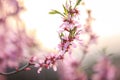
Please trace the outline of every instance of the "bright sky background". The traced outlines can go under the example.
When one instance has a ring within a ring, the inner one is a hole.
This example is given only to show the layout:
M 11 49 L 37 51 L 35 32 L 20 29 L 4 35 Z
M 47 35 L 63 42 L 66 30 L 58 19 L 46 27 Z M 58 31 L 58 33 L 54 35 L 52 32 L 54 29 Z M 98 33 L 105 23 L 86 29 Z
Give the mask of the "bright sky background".
M 52 49 L 56 47 L 59 41 L 57 31 L 58 28 L 61 23 L 61 17 L 60 19 L 59 15 L 51 15 L 47 13 L 52 9 L 56 9 L 62 11 L 62 4 L 66 1 L 64 0 L 25 0 L 25 5 L 28 11 L 26 13 L 22 15 L 22 18 L 25 20 L 26 26 L 30 28 L 31 29 L 36 29 L 37 35 L 37 36 L 40 40 L 44 46 L 44 47 Z M 88 0 L 84 0 L 86 4 L 86 8 L 89 9 L 93 10 L 92 11 L 93 17 L 97 20 L 94 23 L 93 28 L 97 34 L 101 36 L 100 41 L 100 46 L 113 46 L 110 48 L 112 49 L 112 47 L 117 47 L 118 51 L 120 49 L 118 44 L 120 44 L 120 17 L 119 0 Z M 115 48 L 113 49 L 114 51 L 115 49 Z

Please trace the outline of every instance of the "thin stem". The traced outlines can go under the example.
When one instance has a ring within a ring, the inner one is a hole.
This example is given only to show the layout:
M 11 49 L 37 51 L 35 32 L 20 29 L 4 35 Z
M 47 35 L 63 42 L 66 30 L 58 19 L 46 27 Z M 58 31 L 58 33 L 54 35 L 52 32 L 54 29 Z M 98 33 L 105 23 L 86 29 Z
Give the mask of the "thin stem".
M 34 64 L 27 63 L 26 65 L 20 68 L 15 71 L 10 72 L 6 73 L 2 73 L 1 71 L 0 75 L 7 76 L 15 74 L 25 70 L 27 68 L 31 66 L 32 65 Z

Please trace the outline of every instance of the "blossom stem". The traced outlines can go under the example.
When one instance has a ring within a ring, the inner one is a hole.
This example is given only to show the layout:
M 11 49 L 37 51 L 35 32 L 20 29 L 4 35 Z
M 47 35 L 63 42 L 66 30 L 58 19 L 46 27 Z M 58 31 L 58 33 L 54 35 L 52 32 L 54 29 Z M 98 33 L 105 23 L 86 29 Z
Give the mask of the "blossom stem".
M 6 73 L 0 72 L 0 75 L 7 76 L 15 74 L 22 71 L 25 71 L 25 69 L 33 65 L 34 64 L 27 63 L 27 64 L 20 68 L 15 71 L 10 72 Z

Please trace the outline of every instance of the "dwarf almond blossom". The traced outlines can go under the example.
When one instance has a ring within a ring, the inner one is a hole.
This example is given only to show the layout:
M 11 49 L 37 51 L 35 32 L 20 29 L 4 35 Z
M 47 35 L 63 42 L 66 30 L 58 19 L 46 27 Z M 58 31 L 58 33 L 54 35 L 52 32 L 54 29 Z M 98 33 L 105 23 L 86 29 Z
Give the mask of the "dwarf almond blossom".
M 115 78 L 116 72 L 116 68 L 115 67 L 106 56 L 103 56 L 94 67 L 93 69 L 95 73 L 96 74 L 93 74 L 92 80 L 97 80 L 95 79 L 100 80 L 117 80 Z

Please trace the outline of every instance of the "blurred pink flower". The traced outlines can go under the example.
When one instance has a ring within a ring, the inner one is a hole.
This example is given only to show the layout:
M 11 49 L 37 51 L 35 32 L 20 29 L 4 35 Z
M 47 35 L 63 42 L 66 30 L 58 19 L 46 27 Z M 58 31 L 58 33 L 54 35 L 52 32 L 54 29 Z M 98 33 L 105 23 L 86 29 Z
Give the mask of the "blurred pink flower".
M 92 27 L 92 23 L 94 19 L 91 14 L 91 10 L 86 10 L 88 17 L 86 18 L 86 22 L 83 27 L 83 30 L 81 34 L 81 35 L 85 36 L 84 35 L 88 37 L 84 39 L 80 39 L 82 40 L 82 42 L 81 46 L 84 54 L 88 53 L 89 49 L 89 47 L 93 44 L 97 44 L 98 35 L 93 31 Z
M 19 14 L 21 10 L 22 12 L 22 6 L 23 8 L 22 4 L 20 7 L 18 0 L 0 0 L 0 13 L 1 11 L 0 16 L 0 63 L 1 69 L 0 67 L 0 72 L 5 72 L 8 67 L 10 68 L 14 68 L 18 67 L 20 63 L 22 63 L 25 59 L 23 58 L 28 57 L 25 55 L 33 55 L 34 51 L 30 49 L 34 48 L 32 47 L 37 47 L 35 40 L 33 37 L 33 36 L 28 35 L 24 27 L 22 20 L 20 19 L 18 14 Z
M 92 78 L 92 80 L 97 80 L 95 79 L 100 80 L 115 80 L 116 70 L 115 66 L 112 64 L 111 63 L 109 59 L 105 56 L 103 56 L 94 67 L 93 69 L 95 73 Z
M 60 80 L 87 80 L 87 77 L 85 73 L 83 72 L 85 71 L 82 71 L 78 70 L 78 69 L 80 65 L 79 66 L 80 62 L 76 59 L 73 59 L 73 57 L 68 57 L 64 58 L 64 59 L 63 63 L 59 63 L 58 72 L 60 76 Z
M 5 77 L 0 75 L 0 80 L 6 80 L 6 78 Z

